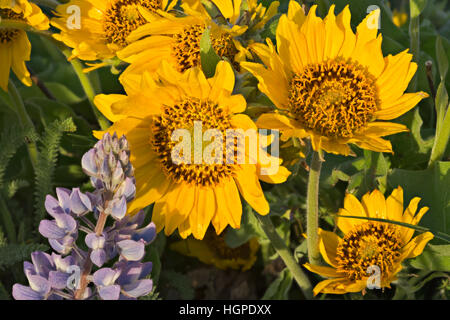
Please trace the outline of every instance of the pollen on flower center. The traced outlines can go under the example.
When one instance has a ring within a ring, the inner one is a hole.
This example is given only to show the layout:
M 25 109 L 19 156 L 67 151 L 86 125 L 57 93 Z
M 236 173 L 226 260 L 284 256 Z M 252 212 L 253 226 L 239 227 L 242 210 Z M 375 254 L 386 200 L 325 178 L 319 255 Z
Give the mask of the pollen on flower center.
M 15 39 L 18 35 L 20 30 L 16 29 L 6 28 L 0 28 L 0 43 L 1 43 L 5 44 Z M 17 13 L 13 11 L 10 9 L 0 9 L 0 20 L 4 19 L 24 21 L 23 14 L 21 13 Z
M 144 8 L 154 12 L 161 8 L 162 0 L 119 0 L 112 3 L 106 11 L 103 26 L 105 37 L 107 42 L 119 45 L 120 47 L 124 47 L 128 44 L 126 39 L 131 32 L 135 30 L 140 26 L 145 24 L 146 20 L 139 14 L 138 6 L 142 6 Z
M 188 97 L 174 105 L 165 107 L 162 114 L 154 119 L 153 124 L 153 136 L 151 142 L 160 159 L 163 169 L 167 175 L 177 182 L 185 182 L 205 186 L 218 184 L 223 178 L 229 177 L 233 174 L 236 164 L 226 164 L 226 151 L 235 152 L 235 146 L 230 147 L 225 145 L 226 130 L 232 127 L 228 116 L 221 107 L 216 104 L 209 101 L 202 101 L 196 98 Z M 214 156 L 222 159 L 221 163 L 206 163 L 202 158 L 202 163 L 195 163 L 192 159 L 196 155 L 192 152 L 193 146 L 191 142 L 191 163 L 174 163 L 172 159 L 172 149 L 180 142 L 176 141 L 172 141 L 172 133 L 178 129 L 185 129 L 191 132 L 191 139 L 193 135 L 194 122 L 200 121 L 202 125 L 202 133 L 209 129 L 217 129 L 222 133 L 223 141 L 223 154 L 219 155 L 214 154 Z
M 289 109 L 292 116 L 307 128 L 328 137 L 336 137 L 348 138 L 353 136 L 358 130 L 363 128 L 372 120 L 377 109 L 377 92 L 375 84 L 375 78 L 370 75 L 363 66 L 351 61 L 339 58 L 305 67 L 302 73 L 295 74 L 291 80 L 289 92 Z
M 186 26 L 182 32 L 174 35 L 174 39 L 173 54 L 177 62 L 177 66 L 178 71 L 183 72 L 188 69 L 200 65 L 200 41 L 206 26 L 199 24 Z M 232 39 L 231 35 L 224 33 L 220 35 L 211 37 L 211 44 L 218 55 L 223 58 L 227 58 L 232 62 L 234 61 L 234 57 L 238 51 L 237 50 Z
M 392 271 L 392 268 L 396 260 L 400 255 L 400 251 L 402 244 L 396 227 L 390 224 L 368 222 L 357 226 L 351 232 L 347 233 L 339 245 L 337 249 L 338 272 L 342 272 L 351 280 L 360 280 L 370 275 L 366 272 L 370 266 L 375 266 L 379 267 L 382 275 L 385 275 Z

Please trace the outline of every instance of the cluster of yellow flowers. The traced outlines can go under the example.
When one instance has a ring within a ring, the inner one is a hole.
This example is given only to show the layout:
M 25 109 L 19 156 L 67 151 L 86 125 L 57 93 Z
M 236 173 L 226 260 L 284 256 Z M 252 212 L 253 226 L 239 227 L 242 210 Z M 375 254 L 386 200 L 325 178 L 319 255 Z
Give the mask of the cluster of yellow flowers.
M 136 198 L 129 207 L 130 215 L 154 203 L 152 218 L 159 230 L 170 236 L 176 229 L 184 239 L 191 235 L 202 240 L 211 223 L 218 235 L 229 225 L 234 228 L 240 228 L 242 211 L 241 196 L 258 214 L 267 215 L 270 210 L 259 181 L 275 184 L 284 183 L 291 173 L 283 166 L 272 175 L 260 175 L 262 164 L 259 159 L 253 164 L 176 164 L 170 159 L 174 147 L 170 135 L 178 128 L 192 129 L 195 121 L 202 121 L 204 130 L 216 128 L 223 132 L 229 129 L 278 129 L 283 142 L 295 138 L 311 141 L 312 150 L 344 155 L 353 155 L 350 144 L 377 152 L 392 152 L 391 143 L 381 137 L 409 130 L 404 125 L 385 121 L 397 118 L 417 105 L 427 94 L 423 92 L 404 93 L 418 66 L 407 51 L 384 57 L 381 49 L 382 37 L 369 21 L 377 20 L 379 10 L 372 11 L 353 31 L 350 24 L 351 15 L 348 6 L 336 16 L 334 4 L 324 19 L 317 16 L 315 5 L 307 11 L 295 1 L 290 2 L 287 14 L 281 15 L 276 32 L 276 45 L 268 39 L 265 44 L 253 37 L 278 11 L 278 1 L 265 8 L 255 0 L 184 0 L 179 7 L 176 0 L 71 0 L 66 4 L 58 6 L 51 24 L 60 30 L 54 37 L 73 49 L 71 57 L 89 61 L 102 60 L 95 68 L 105 65 L 118 58 L 130 64 L 119 78 L 127 94 L 97 95 L 95 105 L 113 124 L 107 131 L 125 135 L 130 143 L 131 161 L 136 171 Z M 396 225 L 358 219 L 339 218 L 336 223 L 344 236 L 321 230 L 319 234 L 319 248 L 324 259 L 331 267 L 305 264 L 309 270 L 331 278 L 318 284 L 314 292 L 339 293 L 362 291 L 365 286 L 367 266 L 376 262 L 383 268 L 382 286 L 387 287 L 394 280 L 403 260 L 419 255 L 433 234 L 425 233 L 412 239 L 413 230 Z M 419 199 L 413 199 L 403 213 L 403 192 L 399 186 L 386 200 L 378 190 L 366 195 L 360 201 L 348 193 L 341 214 L 357 216 L 389 219 L 416 225 L 427 209 L 422 208 L 416 216 Z M 0 28 L 0 86 L 6 90 L 10 66 L 24 84 L 31 84 L 23 61 L 29 60 L 30 46 L 24 31 Z M 247 103 L 236 87 L 236 78 L 247 72 L 257 78 L 259 90 L 273 102 L 275 109 L 259 116 L 255 123 L 246 113 Z M 48 28 L 48 22 L 38 7 L 24 0 L 17 0 L 13 8 L 0 0 L 0 17 L 19 21 L 41 30 Z M 209 30 L 211 46 L 222 61 L 217 64 L 214 75 L 208 78 L 202 70 L 200 43 L 205 30 Z M 106 131 L 95 131 L 94 135 L 100 139 Z M 78 7 L 80 14 L 78 24 L 74 15 Z M 257 153 L 266 152 L 261 146 Z

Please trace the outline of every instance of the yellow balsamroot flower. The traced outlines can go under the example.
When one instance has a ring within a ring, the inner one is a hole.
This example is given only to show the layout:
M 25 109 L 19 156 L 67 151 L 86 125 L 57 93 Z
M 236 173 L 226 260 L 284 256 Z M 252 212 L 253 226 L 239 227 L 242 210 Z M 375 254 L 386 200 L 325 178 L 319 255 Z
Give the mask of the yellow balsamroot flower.
M 396 275 L 402 268 L 401 263 L 406 259 L 412 258 L 421 254 L 425 246 L 433 237 L 432 233 L 427 232 L 413 238 L 413 229 L 394 224 L 360 219 L 337 217 L 337 225 L 344 235 L 342 238 L 335 233 L 319 229 L 319 248 L 322 256 L 329 266 L 318 266 L 307 263 L 304 266 L 311 271 L 330 278 L 319 283 L 314 289 L 314 294 L 322 293 L 343 294 L 347 292 L 360 292 L 366 288 L 368 279 L 379 267 L 380 283 L 381 288 L 390 287 L 390 283 L 396 279 Z M 339 215 L 379 218 L 417 225 L 424 214 L 428 211 L 427 207 L 422 207 L 416 215 L 420 199 L 417 197 L 412 199 L 407 209 L 403 212 L 403 189 L 398 186 L 386 200 L 380 191 L 376 190 L 363 196 L 361 202 L 351 194 L 347 194 L 344 201 L 344 208 L 340 209 Z
M 211 221 L 217 233 L 221 233 L 228 224 L 235 228 L 239 228 L 242 214 L 240 195 L 259 213 L 265 216 L 269 211 L 269 205 L 265 198 L 258 179 L 271 183 L 283 183 L 291 172 L 280 165 L 276 171 L 261 171 L 271 166 L 260 155 L 266 154 L 262 148 L 257 148 L 258 158 L 246 149 L 245 156 L 254 159 L 253 164 L 249 161 L 241 162 L 225 160 L 228 150 L 234 154 L 235 146 L 229 144 L 225 136 L 231 129 L 256 130 L 256 126 L 250 118 L 242 113 L 246 108 L 246 101 L 242 95 L 231 95 L 235 84 L 234 73 L 229 63 L 222 61 L 217 65 L 215 75 L 207 80 L 199 67 L 192 68 L 183 73 L 179 73 L 165 61 L 156 72 L 158 80 L 154 80 L 154 76 L 144 72 L 140 87 L 134 87 L 133 83 L 123 83 L 128 95 L 98 95 L 95 99 L 95 103 L 101 112 L 114 123 L 107 131 L 126 135 L 130 145 L 131 155 L 130 160 L 135 168 L 136 188 L 136 198 L 130 204 L 128 209 L 131 214 L 155 202 L 152 218 L 159 232 L 164 228 L 167 235 L 172 233 L 178 228 L 180 234 L 184 239 L 192 233 L 196 239 L 202 239 Z M 196 139 L 201 139 L 208 129 L 218 129 L 227 145 L 220 151 L 214 152 L 214 161 L 206 161 L 204 156 L 211 145 L 197 147 Z M 183 157 L 187 156 L 186 161 L 174 159 L 174 154 L 179 156 L 178 144 L 172 135 L 180 133 L 179 128 L 190 133 L 188 138 L 183 137 L 182 142 L 193 140 L 190 152 L 182 148 Z M 273 163 L 280 164 L 280 159 L 269 156 Z M 97 138 L 102 138 L 103 132 L 94 132 Z
M 228 247 L 225 242 L 224 231 L 219 235 L 209 228 L 203 240 L 198 240 L 190 237 L 186 240 L 178 241 L 170 245 L 171 249 L 184 255 L 197 258 L 202 262 L 206 264 L 213 265 L 218 268 L 223 270 L 230 269 L 228 268 L 244 271 L 249 270 L 254 264 L 257 258 L 256 254 L 259 248 L 259 244 L 256 238 L 253 238 L 239 247 L 233 248 Z
M 162 60 L 167 60 L 177 71 L 182 72 L 193 67 L 200 66 L 200 41 L 206 27 L 210 28 L 210 35 L 213 48 L 220 57 L 227 59 L 238 67 L 240 61 L 244 61 L 249 53 L 235 38 L 246 31 L 248 27 L 235 25 L 230 28 L 226 25 L 219 25 L 212 19 L 202 5 L 195 1 L 182 3 L 183 9 L 187 15 L 180 17 L 166 15 L 160 18 L 156 17 L 150 23 L 143 26 L 131 33 L 128 40 L 132 43 L 117 54 L 119 58 L 131 64 L 123 73 L 121 77 L 129 77 L 129 75 L 140 75 L 145 71 L 154 72 L 160 65 Z
M 262 29 L 269 20 L 275 16 L 278 12 L 279 2 L 277 1 L 272 1 L 268 8 L 264 7 L 261 2 L 259 4 L 257 0 L 247 0 L 247 9 L 246 11 L 248 15 L 248 20 L 249 20 L 248 24 L 250 29 L 258 30 Z
M 255 44 L 251 47 L 264 64 L 244 62 L 240 66 L 251 72 L 259 81 L 259 89 L 270 98 L 277 108 L 277 112 L 264 114 L 257 121 L 258 127 L 279 129 L 286 140 L 292 137 L 310 137 L 314 151 L 324 150 L 331 153 L 347 155 L 352 153 L 348 144 L 352 143 L 362 148 L 380 152 L 392 152 L 391 143 L 380 137 L 408 130 L 404 125 L 376 120 L 390 120 L 400 116 L 412 108 L 422 99 L 428 96 L 425 92 L 404 93 L 417 68 L 416 64 L 411 62 L 412 56 L 405 51 L 393 56 L 383 57 L 381 49 L 382 36 L 377 34 L 379 10 L 371 12 L 359 25 L 355 34 L 350 27 L 350 12 L 348 6 L 336 17 L 333 5 L 324 20 L 316 16 L 316 6 L 312 6 L 307 16 L 297 2 L 291 1 L 289 5 L 288 14 L 281 17 L 276 32 L 277 48 L 268 39 L 267 44 Z
M 31 46 L 25 31 L 20 29 L 8 28 L 0 27 L 0 88 L 7 92 L 10 72 L 11 68 L 21 82 L 30 87 L 32 83 L 25 62 L 30 60 Z M 47 30 L 50 26 L 47 18 L 42 12 L 38 6 L 25 0 L 0 0 L 0 21 L 24 23 L 37 30 Z
M 396 9 L 394 9 L 392 13 L 392 20 L 394 24 L 398 27 L 400 27 L 406 23 L 408 19 L 408 14 L 405 12 L 401 12 Z
M 147 11 L 156 13 L 160 10 L 171 10 L 177 1 L 163 0 L 72 0 L 67 3 L 60 5 L 56 8 L 56 13 L 57 17 L 51 20 L 52 25 L 61 30 L 61 33 L 53 35 L 56 39 L 63 42 L 68 46 L 72 48 L 72 58 L 76 57 L 83 60 L 111 59 L 115 57 L 117 51 L 125 47 L 129 44 L 127 38 L 130 33 L 146 23 L 145 15 Z

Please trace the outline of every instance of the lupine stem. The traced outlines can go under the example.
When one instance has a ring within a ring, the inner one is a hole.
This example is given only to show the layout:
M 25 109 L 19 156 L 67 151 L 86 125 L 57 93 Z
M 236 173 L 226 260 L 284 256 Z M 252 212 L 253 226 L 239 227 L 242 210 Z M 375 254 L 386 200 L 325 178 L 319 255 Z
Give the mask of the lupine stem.
M 288 269 L 289 269 L 304 295 L 308 299 L 312 299 L 312 287 L 310 281 L 306 275 L 295 260 L 288 248 L 275 229 L 271 221 L 269 216 L 263 216 L 255 214 L 272 245 L 280 256 L 283 261 Z
M 82 299 L 85 291 L 89 283 L 89 279 L 88 278 L 92 270 L 93 263 L 90 258 L 91 252 L 92 254 L 92 249 L 89 249 L 86 258 L 82 271 L 80 280 L 80 284 L 79 288 L 75 291 L 75 299 L 78 300 Z M 103 232 L 104 227 L 106 223 L 107 216 L 109 216 L 104 212 L 100 212 L 95 229 L 96 236 L 101 236 Z M 107 203 L 105 203 L 105 207 L 107 207 Z
M 28 114 L 26 110 L 22 99 L 17 89 L 11 80 L 8 84 L 8 92 L 17 114 L 21 125 L 24 130 L 31 129 L 35 132 L 35 127 Z M 35 142 L 32 141 L 27 144 L 28 151 L 33 168 L 35 168 L 37 163 L 38 155 L 38 150 Z
M 313 151 L 312 160 L 311 160 L 307 191 L 307 236 L 308 258 L 309 262 L 314 265 L 320 264 L 320 255 L 318 247 L 318 214 L 319 210 L 318 199 L 320 175 L 322 161 L 319 152 Z

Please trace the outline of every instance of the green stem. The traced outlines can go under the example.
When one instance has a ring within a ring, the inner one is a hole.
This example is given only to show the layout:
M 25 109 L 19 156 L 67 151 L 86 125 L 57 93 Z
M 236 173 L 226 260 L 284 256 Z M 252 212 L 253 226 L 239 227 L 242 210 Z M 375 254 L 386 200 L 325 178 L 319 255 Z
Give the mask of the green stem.
M 307 236 L 308 258 L 310 263 L 314 265 L 320 265 L 320 255 L 318 247 L 318 214 L 319 210 L 318 201 L 319 186 L 320 174 L 322 163 L 321 157 L 319 152 L 313 151 L 312 160 L 311 160 L 309 176 L 307 190 Z
M 80 60 L 76 59 L 71 59 L 70 62 L 75 72 L 90 103 L 94 114 L 98 121 L 99 125 L 102 130 L 106 130 L 110 126 L 109 122 L 97 108 L 94 103 L 95 94 L 96 95 L 94 87 L 88 75 L 82 71 L 84 68 Z M 72 54 L 70 49 L 64 48 L 61 52 L 67 57 L 65 58 L 70 58 Z
M 312 287 L 310 282 L 308 278 L 293 257 L 288 248 L 284 242 L 275 229 L 269 216 L 263 216 L 255 214 L 272 245 L 280 256 L 284 262 L 287 268 L 289 269 L 304 295 L 308 299 L 312 299 Z
M 0 211 L 5 229 L 8 241 L 14 244 L 17 240 L 15 226 L 13 221 L 12 216 L 1 194 L 0 197 Z
M 11 80 L 9 81 L 8 88 L 8 93 L 14 106 L 19 119 L 21 125 L 24 130 L 31 129 L 35 132 L 35 127 L 28 114 L 26 110 L 22 99 L 17 89 Z M 34 168 L 36 167 L 38 156 L 38 150 L 35 142 L 27 143 L 27 146 L 31 162 Z
M 424 8 L 421 6 L 423 5 L 420 1 L 414 0 L 410 0 L 410 22 L 409 26 L 410 46 L 410 50 L 413 56 L 413 61 L 419 64 L 420 54 L 420 16 L 421 12 Z M 408 87 L 410 91 L 416 91 L 417 87 L 417 72 L 410 83 Z

